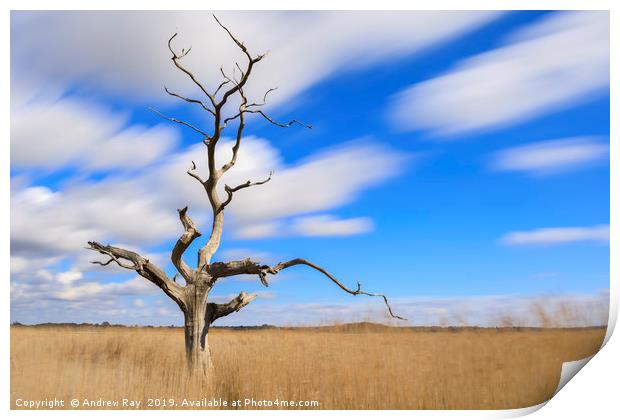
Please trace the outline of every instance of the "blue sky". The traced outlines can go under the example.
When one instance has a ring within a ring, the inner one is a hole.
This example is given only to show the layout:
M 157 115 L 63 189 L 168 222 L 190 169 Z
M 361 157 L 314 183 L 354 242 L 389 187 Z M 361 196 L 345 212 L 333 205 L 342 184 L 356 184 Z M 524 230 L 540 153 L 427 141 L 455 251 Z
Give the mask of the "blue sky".
M 249 91 L 258 99 L 267 87 L 280 87 L 271 97 L 270 114 L 283 121 L 295 118 L 314 125 L 311 131 L 297 125 L 284 130 L 254 118 L 248 124 L 235 180 L 261 179 L 273 168 L 274 181 L 246 192 L 229 210 L 224 241 L 215 259 L 256 258 L 269 263 L 301 256 L 318 263 L 350 285 L 359 280 L 367 290 L 383 292 L 394 299 L 394 309 L 418 324 L 437 324 L 466 306 L 470 323 L 484 323 L 504 309 L 522 311 L 524 297 L 549 297 L 604 306 L 609 282 L 609 20 L 606 12 L 562 12 L 260 13 L 222 13 L 222 19 L 256 53 L 271 50 Z M 235 50 L 204 13 L 40 13 L 12 12 L 11 256 L 12 320 L 24 322 L 63 321 L 108 321 L 145 324 L 180 324 L 183 316 L 161 292 L 134 274 L 87 264 L 96 257 L 82 249 L 87 239 L 115 243 L 146 253 L 173 274 L 168 252 L 181 231 L 175 209 L 189 204 L 191 216 L 208 232 L 208 202 L 184 172 L 192 159 L 204 163 L 200 141 L 191 130 L 171 126 L 146 109 L 150 106 L 206 127 L 209 119 L 197 109 L 168 99 L 161 85 L 192 96 L 191 86 L 172 70 L 164 40 L 178 30 L 180 47 L 192 45 L 193 67 L 213 86 L 220 65 L 229 65 Z M 317 273 L 297 267 L 280 274 L 266 291 L 256 279 L 223 280 L 213 289 L 214 300 L 227 300 L 241 290 L 259 291 L 259 298 L 238 314 L 225 319 L 227 324 L 308 323 L 354 318 L 384 319 L 380 302 L 346 295 Z M 197 245 L 186 252 L 187 261 L 194 264 Z

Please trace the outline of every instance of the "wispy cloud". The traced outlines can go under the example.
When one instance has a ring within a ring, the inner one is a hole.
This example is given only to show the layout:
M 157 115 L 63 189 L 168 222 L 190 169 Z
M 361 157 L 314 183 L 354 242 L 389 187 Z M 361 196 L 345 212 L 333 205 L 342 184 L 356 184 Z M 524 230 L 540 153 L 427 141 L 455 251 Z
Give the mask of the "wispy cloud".
M 204 148 L 199 145 L 169 157 L 165 162 L 149 166 L 130 178 L 114 173 L 100 181 L 72 183 L 56 191 L 48 187 L 15 185 L 11 192 L 11 230 L 12 252 L 14 256 L 51 256 L 78 252 L 88 240 L 124 242 L 132 248 L 157 245 L 178 235 L 179 224 L 175 209 L 189 204 L 192 217 L 201 224 L 208 209 L 202 188 L 185 174 L 190 161 L 203 162 Z M 271 182 L 238 194 L 228 209 L 232 228 L 238 237 L 253 238 L 288 235 L 309 235 L 309 224 L 313 222 L 320 235 L 356 233 L 366 230 L 371 222 L 363 219 L 341 221 L 328 217 L 302 219 L 291 226 L 290 219 L 302 214 L 336 209 L 355 200 L 361 192 L 401 173 L 407 158 L 404 154 L 370 140 L 355 141 L 314 153 L 300 162 L 285 165 L 279 152 L 266 140 L 248 136 L 243 140 L 244 146 L 239 152 L 238 166 L 226 176 L 225 183 L 235 185 L 250 179 L 262 179 L 271 170 L 276 171 Z M 223 140 L 221 144 L 221 160 L 229 158 L 231 142 Z
M 372 230 L 374 226 L 371 219 L 364 217 L 345 219 L 338 219 L 331 215 L 318 215 L 314 216 L 301 217 L 294 220 L 291 230 L 295 233 L 305 236 L 349 236 L 368 232 Z
M 599 225 L 590 227 L 562 227 L 544 228 L 527 231 L 518 231 L 509 233 L 502 237 L 500 242 L 507 245 L 558 244 L 574 242 L 591 241 L 604 243 L 609 242 L 610 234 L 609 225 Z
M 217 252 L 218 257 L 224 260 L 240 260 L 250 258 L 256 261 L 260 261 L 264 262 L 273 260 L 273 256 L 268 252 L 258 250 L 243 248 L 225 248 L 227 249 L 222 249 Z
M 169 65 L 166 42 L 173 33 L 178 32 L 178 48 L 193 45 L 192 52 L 186 58 L 188 65 L 209 86 L 216 86 L 221 82 L 220 66 L 243 59 L 231 45 L 231 40 L 214 22 L 209 11 L 180 11 L 82 12 L 18 12 L 13 14 L 11 60 L 14 76 L 12 82 L 22 81 L 26 76 L 40 85 L 71 83 L 78 81 L 97 91 L 123 95 L 131 100 L 168 101 L 162 93 L 162 82 L 179 89 L 187 87 L 189 82 Z M 368 67 L 387 59 L 405 56 L 474 29 L 494 19 L 500 12 L 487 11 L 357 12 L 218 12 L 219 17 L 256 54 L 269 51 L 269 59 L 262 61 L 245 93 L 251 98 L 260 98 L 267 89 L 279 85 L 279 91 L 269 101 L 275 104 L 288 100 L 317 83 L 338 72 Z M 301 27 L 321 30 L 299 31 Z
M 299 236 L 315 237 L 336 236 L 349 236 L 362 234 L 370 232 L 374 229 L 374 224 L 371 218 L 365 217 L 360 217 L 345 219 L 340 219 L 334 215 L 324 214 L 318 215 L 298 217 L 287 220 L 248 221 L 247 224 L 237 227 L 235 231 L 235 237 L 242 239 L 254 239 L 272 237 Z
M 142 308 L 146 306 L 144 300 L 139 298 L 135 299 L 134 299 L 132 303 L 135 307 L 140 308 Z
M 61 283 L 66 284 L 70 284 L 78 280 L 82 279 L 83 275 L 82 272 L 74 270 L 63 272 L 62 272 L 57 275 L 57 280 Z
M 11 164 L 18 169 L 56 170 L 72 167 L 88 170 L 129 169 L 135 170 L 145 167 L 170 152 L 176 145 L 179 135 L 175 129 L 163 124 L 148 128 L 140 125 L 126 126 L 127 114 L 108 111 L 103 107 L 82 98 L 66 97 L 60 99 L 56 98 L 18 103 L 15 99 L 11 111 Z M 12 96 L 20 96 L 18 91 Z
M 588 98 L 596 92 L 603 92 L 609 83 L 609 13 L 604 11 L 579 11 L 575 12 L 558 12 L 513 34 L 508 45 L 467 59 L 461 62 L 452 70 L 440 76 L 409 87 L 395 97 L 391 115 L 394 122 L 404 130 L 419 129 L 428 130 L 436 135 L 451 135 L 510 125 L 572 105 Z
M 224 181 L 230 185 L 240 184 L 248 179 L 263 179 L 270 170 L 274 170 L 274 176 L 270 182 L 257 188 L 249 189 L 235 198 L 230 207 L 229 211 L 239 222 L 272 221 L 298 215 L 335 209 L 356 199 L 363 190 L 380 184 L 402 173 L 405 169 L 410 157 L 370 138 L 359 139 L 321 150 L 293 164 L 287 165 L 283 163 L 279 152 L 266 140 L 252 137 L 248 137 L 240 151 L 239 164 L 235 166 L 235 170 L 228 173 Z M 231 143 L 223 141 L 220 156 L 223 162 L 229 157 Z M 188 156 L 186 161 L 197 160 Z
M 548 174 L 573 170 L 594 162 L 601 161 L 608 156 L 609 146 L 595 138 L 587 137 L 572 138 L 538 142 L 499 151 L 494 155 L 491 165 L 492 169 L 499 171 L 518 171 L 537 174 Z

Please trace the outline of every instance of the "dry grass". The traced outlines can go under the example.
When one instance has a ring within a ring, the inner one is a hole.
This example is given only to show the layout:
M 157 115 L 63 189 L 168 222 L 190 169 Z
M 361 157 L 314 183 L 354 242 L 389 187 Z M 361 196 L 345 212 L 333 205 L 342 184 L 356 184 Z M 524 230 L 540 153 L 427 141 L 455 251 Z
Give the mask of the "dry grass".
M 323 409 L 496 409 L 524 407 L 539 403 L 551 397 L 559 379 L 562 362 L 587 357 L 599 349 L 605 332 L 604 328 L 527 330 L 511 329 L 466 329 L 434 330 L 385 328 L 364 330 L 316 329 L 213 330 L 209 335 L 216 370 L 212 384 L 199 383 L 188 378 L 185 372 L 182 330 L 162 328 L 11 327 L 11 396 L 13 409 L 16 398 L 35 400 L 54 398 L 67 400 L 77 398 L 118 400 L 122 398 L 141 400 L 144 404 L 148 398 L 200 399 L 205 398 L 272 400 L 317 400 Z

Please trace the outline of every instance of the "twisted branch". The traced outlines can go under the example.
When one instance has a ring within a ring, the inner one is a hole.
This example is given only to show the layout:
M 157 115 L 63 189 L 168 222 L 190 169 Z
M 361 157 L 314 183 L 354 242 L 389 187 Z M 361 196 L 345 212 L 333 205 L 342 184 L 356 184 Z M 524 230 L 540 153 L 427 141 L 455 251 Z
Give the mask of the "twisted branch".
M 257 295 L 256 293 L 248 294 L 244 291 L 241 291 L 238 296 L 234 298 L 229 302 L 225 304 L 208 303 L 205 318 L 208 325 L 220 317 L 226 316 L 234 312 L 237 312 L 255 299 Z
M 182 258 L 182 255 L 195 239 L 201 236 L 201 234 L 196 227 L 194 223 L 187 214 L 188 206 L 178 210 L 180 220 L 185 231 L 177 241 L 171 253 L 171 261 L 188 284 L 192 282 L 192 273 L 193 271 Z
M 134 270 L 141 276 L 147 279 L 160 288 L 185 311 L 185 304 L 183 301 L 183 287 L 174 282 L 158 267 L 147 259 L 143 257 L 136 252 L 108 245 L 103 245 L 94 241 L 88 241 L 88 249 L 94 250 L 111 258 L 107 263 L 93 262 L 102 265 L 106 265 L 113 261 L 123 268 Z
M 265 287 L 268 287 L 267 275 L 276 275 L 282 270 L 297 265 L 306 265 L 320 272 L 326 276 L 342 290 L 352 295 L 364 295 L 374 297 L 382 297 L 390 315 L 394 318 L 405 320 L 407 319 L 394 314 L 387 298 L 384 294 L 374 293 L 367 292 L 361 289 L 361 284 L 357 282 L 357 289 L 350 289 L 325 269 L 303 258 L 298 258 L 280 263 L 274 266 L 262 265 L 249 259 L 238 261 L 212 263 L 209 269 L 210 274 L 217 278 L 233 276 L 243 274 L 253 274 L 257 275 Z
M 361 290 L 361 284 L 357 281 L 357 289 L 353 290 L 348 288 L 336 278 L 323 268 L 303 258 L 296 258 L 286 262 L 282 262 L 273 267 L 271 267 L 266 271 L 270 274 L 276 274 L 280 271 L 289 267 L 297 265 L 306 265 L 322 273 L 335 283 L 340 289 L 352 295 L 364 295 L 374 297 L 382 297 L 390 315 L 394 318 L 406 320 L 406 318 L 396 315 L 393 312 L 387 298 L 384 294 L 375 293 L 371 293 Z

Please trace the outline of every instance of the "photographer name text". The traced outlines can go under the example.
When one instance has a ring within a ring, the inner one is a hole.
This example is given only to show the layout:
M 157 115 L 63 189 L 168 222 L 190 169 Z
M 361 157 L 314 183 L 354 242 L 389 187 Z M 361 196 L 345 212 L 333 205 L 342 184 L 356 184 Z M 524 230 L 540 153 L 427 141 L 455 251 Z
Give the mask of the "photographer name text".
M 175 408 L 179 409 L 188 408 L 266 408 L 272 407 L 279 408 L 312 407 L 319 407 L 319 401 L 303 400 L 298 401 L 277 399 L 271 400 L 264 400 L 249 398 L 230 400 L 219 398 L 182 399 L 166 398 L 149 398 L 144 401 L 125 398 L 110 400 L 102 398 L 92 399 L 81 399 L 75 398 L 67 400 L 62 399 L 32 400 L 17 398 L 14 407 L 24 409 L 67 409 L 72 408 L 76 409 L 85 408 L 89 409 L 105 408 L 122 409 Z

